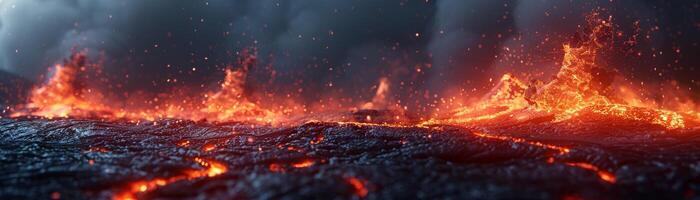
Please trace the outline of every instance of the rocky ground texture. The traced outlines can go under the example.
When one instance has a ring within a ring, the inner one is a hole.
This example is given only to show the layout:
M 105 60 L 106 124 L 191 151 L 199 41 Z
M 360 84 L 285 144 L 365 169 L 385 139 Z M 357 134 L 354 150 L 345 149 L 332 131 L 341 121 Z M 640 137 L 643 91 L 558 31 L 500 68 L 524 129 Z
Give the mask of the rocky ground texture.
M 58 119 L 19 118 L 0 120 L 0 199 L 108 199 L 126 197 L 141 199 L 170 198 L 201 199 L 407 199 L 464 198 L 491 199 L 530 198 L 547 199 L 577 198 L 592 199 L 647 198 L 695 198 L 700 190 L 700 133 L 697 129 L 667 130 L 653 125 L 605 120 L 551 123 L 535 120 L 517 123 L 490 124 L 482 126 L 450 126 L 446 125 L 414 126 L 328 122 L 308 122 L 290 126 L 277 127 L 244 123 L 221 123 L 168 120 L 140 123 L 78 119 Z

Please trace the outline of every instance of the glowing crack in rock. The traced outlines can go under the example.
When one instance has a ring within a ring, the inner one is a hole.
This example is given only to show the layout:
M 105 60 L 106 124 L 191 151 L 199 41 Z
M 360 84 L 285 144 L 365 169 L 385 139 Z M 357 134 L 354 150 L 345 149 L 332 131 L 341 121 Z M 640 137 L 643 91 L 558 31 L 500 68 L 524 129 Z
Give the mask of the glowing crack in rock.
M 193 159 L 196 163 L 205 168 L 198 170 L 188 170 L 184 171 L 182 175 L 175 176 L 163 178 L 157 178 L 149 180 L 138 181 L 131 183 L 129 187 L 124 191 L 113 196 L 113 199 L 118 200 L 135 200 L 137 194 L 142 193 L 148 192 L 175 182 L 200 178 L 207 177 L 212 177 L 217 176 L 226 172 L 227 168 L 224 164 L 214 161 L 208 160 L 198 157 Z

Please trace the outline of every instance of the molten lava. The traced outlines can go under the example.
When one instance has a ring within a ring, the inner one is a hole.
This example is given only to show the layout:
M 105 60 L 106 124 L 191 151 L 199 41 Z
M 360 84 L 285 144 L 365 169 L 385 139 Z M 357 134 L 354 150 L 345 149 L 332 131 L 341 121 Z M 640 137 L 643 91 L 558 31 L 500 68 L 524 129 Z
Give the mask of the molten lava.
M 486 95 L 481 101 L 470 107 L 461 108 L 455 111 L 451 117 L 440 120 L 430 120 L 425 124 L 477 124 L 484 121 L 499 118 L 522 120 L 545 115 L 554 116 L 554 122 L 563 121 L 578 117 L 611 118 L 626 120 L 641 121 L 662 126 L 668 129 L 686 128 L 687 121 L 697 121 L 698 117 L 691 112 L 685 113 L 670 111 L 639 103 L 631 105 L 626 102 L 644 102 L 638 99 L 629 99 L 631 96 L 621 97 L 615 96 L 607 91 L 612 87 L 607 80 L 601 80 L 601 71 L 606 72 L 604 68 L 596 64 L 596 58 L 601 49 L 610 44 L 605 40 L 613 29 L 611 18 L 601 19 L 596 12 L 588 16 L 589 26 L 593 28 L 590 33 L 576 48 L 567 43 L 563 47 L 564 55 L 560 70 L 550 82 L 543 84 L 538 80 L 531 80 L 526 84 L 510 74 L 505 74 L 491 92 Z
M 500 140 L 507 141 L 515 143 L 521 143 L 549 150 L 556 151 L 558 156 L 569 154 L 571 151 L 570 149 L 562 146 L 547 144 L 535 141 L 529 141 L 521 138 L 517 138 L 508 136 L 493 135 L 482 132 L 473 132 L 473 134 L 479 137 L 490 139 Z M 583 169 L 591 171 L 596 173 L 600 179 L 606 182 L 611 183 L 616 183 L 616 176 L 612 173 L 604 170 L 592 164 L 583 162 L 565 162 L 566 165 Z M 547 163 L 553 164 L 558 160 L 553 157 L 548 157 Z
M 174 182 L 185 180 L 190 180 L 205 177 L 213 177 L 224 173 L 227 171 L 227 167 L 224 164 L 213 161 L 207 160 L 200 158 L 194 158 L 194 161 L 199 165 L 206 168 L 205 169 L 185 171 L 183 175 L 179 175 L 170 177 L 162 178 L 157 178 L 149 180 L 138 181 L 131 183 L 129 187 L 124 191 L 114 196 L 113 199 L 118 200 L 132 200 L 136 199 L 136 194 L 148 192 L 167 185 Z
M 297 168 L 306 168 L 314 165 L 316 163 L 312 160 L 305 160 L 295 163 L 292 164 L 292 167 Z
M 355 189 L 355 193 L 357 196 L 362 198 L 366 196 L 368 193 L 369 192 L 364 183 L 364 181 L 355 177 L 350 177 L 346 179 L 349 184 Z

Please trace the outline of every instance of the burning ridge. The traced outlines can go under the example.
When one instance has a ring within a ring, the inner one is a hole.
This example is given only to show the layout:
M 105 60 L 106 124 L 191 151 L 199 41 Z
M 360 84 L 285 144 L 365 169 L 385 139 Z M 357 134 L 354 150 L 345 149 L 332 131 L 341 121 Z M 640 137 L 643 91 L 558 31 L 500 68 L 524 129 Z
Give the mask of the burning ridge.
M 609 69 L 603 66 L 599 66 L 596 59 L 601 49 L 611 45 L 610 33 L 612 35 L 613 27 L 611 16 L 604 20 L 599 14 L 594 12 L 587 17 L 591 30 L 577 46 L 570 44 L 563 45 L 564 54 L 561 67 L 553 79 L 545 84 L 539 80 L 522 81 L 510 74 L 505 74 L 491 91 L 481 101 L 470 107 L 458 109 L 450 117 L 434 120 L 429 120 L 426 124 L 476 124 L 495 119 L 503 119 L 523 121 L 544 116 L 553 116 L 553 122 L 559 122 L 579 118 L 585 118 L 641 121 L 671 129 L 685 128 L 689 125 L 697 124 L 698 118 L 694 111 L 677 112 L 658 108 L 650 105 L 630 105 L 624 102 L 644 102 L 639 99 L 624 99 L 608 91 L 613 87 L 606 73 Z

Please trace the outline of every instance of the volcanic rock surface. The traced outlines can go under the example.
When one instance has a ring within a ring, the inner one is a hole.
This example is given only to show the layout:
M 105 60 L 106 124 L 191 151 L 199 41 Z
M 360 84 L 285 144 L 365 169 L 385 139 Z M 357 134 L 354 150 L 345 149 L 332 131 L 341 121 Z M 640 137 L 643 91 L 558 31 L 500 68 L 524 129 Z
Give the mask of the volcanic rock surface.
M 219 174 L 172 181 L 132 194 L 137 199 L 175 198 L 194 199 L 380 199 L 463 199 L 468 198 L 489 199 L 531 198 L 546 199 L 579 198 L 590 199 L 649 198 L 693 198 L 700 190 L 700 133 L 695 129 L 669 131 L 659 126 L 631 122 L 592 119 L 554 123 L 544 120 L 476 126 L 418 125 L 413 126 L 343 122 L 309 122 L 298 125 L 278 127 L 240 123 L 221 123 L 168 120 L 135 123 L 131 122 L 70 119 L 15 118 L 0 120 L 0 199 L 111 199 L 131 190 L 135 183 L 180 176 L 208 167 L 193 160 L 204 159 L 224 164 L 227 169 Z

